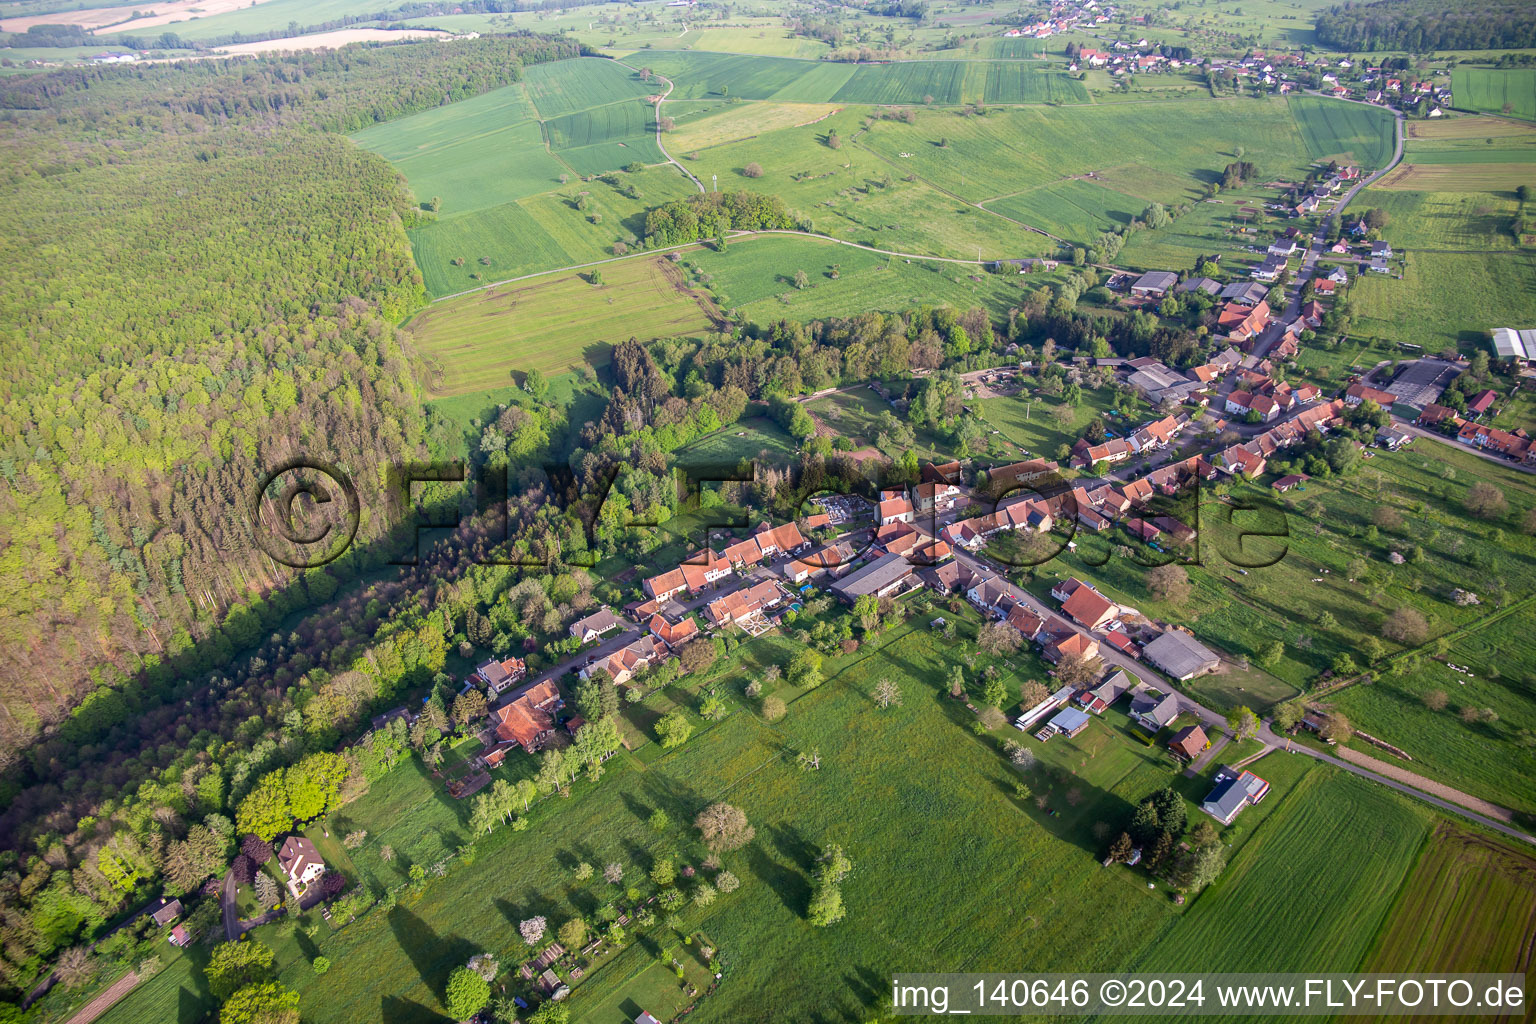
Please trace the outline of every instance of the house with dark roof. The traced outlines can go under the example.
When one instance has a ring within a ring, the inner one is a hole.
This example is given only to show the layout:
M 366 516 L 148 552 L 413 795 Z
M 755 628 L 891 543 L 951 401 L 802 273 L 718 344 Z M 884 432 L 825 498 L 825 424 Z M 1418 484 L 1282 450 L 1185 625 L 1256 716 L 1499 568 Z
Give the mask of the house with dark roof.
M 1259 803 L 1269 791 L 1269 783 L 1248 770 L 1238 770 L 1224 766 L 1213 779 L 1214 787 L 1202 803 L 1202 810 L 1224 825 L 1230 825 L 1245 806 Z
M 1100 714 L 1115 703 L 1133 684 L 1131 677 L 1121 669 L 1107 679 L 1090 689 L 1086 689 L 1077 696 L 1077 704 L 1092 714 Z
M 165 927 L 181 916 L 183 909 L 179 899 L 166 900 L 162 898 L 160 904 L 151 914 L 152 920 L 160 927 Z
M 589 643 L 610 632 L 621 629 L 627 625 L 626 621 L 605 607 L 576 621 L 569 628 L 570 635 L 583 643 Z
M 1165 694 L 1152 690 L 1145 690 L 1133 696 L 1129 716 L 1149 731 L 1155 733 L 1170 724 L 1179 714 L 1178 698 L 1172 694 Z

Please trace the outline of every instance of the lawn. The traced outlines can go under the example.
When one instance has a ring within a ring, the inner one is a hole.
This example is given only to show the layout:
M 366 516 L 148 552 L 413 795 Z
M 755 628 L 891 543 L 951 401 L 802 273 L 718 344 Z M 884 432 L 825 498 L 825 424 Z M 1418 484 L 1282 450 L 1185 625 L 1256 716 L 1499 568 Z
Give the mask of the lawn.
M 1028 387 L 1019 395 L 978 399 L 972 403 L 981 419 L 1021 450 L 1009 454 L 1056 459 L 1060 445 L 1074 443 L 1092 419 L 1105 413 L 1113 403 L 1115 395 L 1107 388 L 1096 391 L 1085 387 L 1082 392 L 1083 400 L 1078 406 L 1068 406 L 1056 398 L 1040 395 Z M 1118 424 L 1113 417 L 1106 417 L 1109 430 L 1120 433 L 1125 424 Z M 1062 409 L 1070 411 L 1070 420 L 1058 411 Z
M 718 432 L 708 435 L 673 453 L 672 460 L 676 465 L 734 465 L 743 460 L 754 460 L 762 464 L 786 465 L 798 447 L 788 433 L 771 420 L 764 417 L 750 417 L 738 421 Z
M 1501 113 L 1530 120 L 1536 120 L 1536 69 L 1517 69 L 1457 68 L 1452 75 L 1453 94 L 1458 107 L 1493 113 Z
M 1418 344 L 1431 353 L 1450 346 L 1468 352 L 1487 345 L 1487 332 L 1495 326 L 1520 325 L 1536 320 L 1536 253 L 1459 254 L 1411 252 L 1401 281 L 1392 276 L 1367 273 L 1353 286 L 1354 332 L 1364 335 Z
M 643 256 L 606 265 L 595 271 L 550 275 L 524 282 L 490 288 L 429 306 L 408 325 L 418 348 L 434 367 L 432 390 L 435 397 L 506 385 L 512 372 L 536 368 L 550 376 L 582 365 L 605 366 L 611 346 L 632 336 L 647 339 L 707 331 L 714 325 L 711 303 L 683 287 L 681 271 L 660 257 Z M 592 284 L 592 273 L 601 273 L 603 285 Z
M 1432 819 L 1428 811 L 1406 798 L 1341 771 L 1318 769 L 1310 772 L 1235 857 L 1225 872 L 1180 920 L 1169 922 L 1134 964 L 1135 971 L 1349 971 L 1361 968 L 1404 880 L 1412 868 Z M 1275 753 L 1253 767 L 1262 777 L 1277 759 L 1301 756 Z
M 1482 835 L 1442 822 L 1436 827 L 1406 884 L 1363 970 L 1385 973 L 1430 969 L 1449 972 L 1525 973 L 1531 968 L 1531 935 L 1536 932 L 1536 863 L 1527 852 L 1515 850 Z

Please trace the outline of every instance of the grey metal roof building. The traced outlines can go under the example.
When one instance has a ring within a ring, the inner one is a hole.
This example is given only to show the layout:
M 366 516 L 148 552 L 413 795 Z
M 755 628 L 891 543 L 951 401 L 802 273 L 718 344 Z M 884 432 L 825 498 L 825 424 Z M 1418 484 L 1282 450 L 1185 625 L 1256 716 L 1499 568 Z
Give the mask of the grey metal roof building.
M 1146 659 L 1175 679 L 1185 680 L 1215 669 L 1219 664 L 1219 657 L 1187 634 L 1177 630 L 1169 630 L 1144 647 L 1143 654 Z
M 903 555 L 888 554 L 859 568 L 832 585 L 831 589 L 838 596 L 851 603 L 860 596 L 867 594 L 882 596 L 898 588 L 912 574 L 912 566 Z

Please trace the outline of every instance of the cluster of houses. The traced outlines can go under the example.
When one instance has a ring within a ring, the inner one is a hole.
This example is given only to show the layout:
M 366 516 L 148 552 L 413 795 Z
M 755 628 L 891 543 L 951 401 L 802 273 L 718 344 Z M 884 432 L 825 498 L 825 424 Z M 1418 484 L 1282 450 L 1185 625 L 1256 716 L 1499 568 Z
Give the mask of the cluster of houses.
M 1430 104 L 1429 117 L 1442 117 L 1442 109 L 1452 105 L 1452 94 L 1449 85 L 1392 72 L 1344 58 L 1309 58 L 1294 54 L 1268 54 L 1256 50 L 1239 60 L 1213 60 L 1207 67 L 1207 73 L 1251 82 L 1281 95 L 1295 91 L 1314 78 L 1322 93 L 1337 98 L 1356 99 L 1380 105 L 1404 108 L 1424 101 Z
M 1094 0 L 1084 0 L 1080 3 L 1056 3 L 1052 5 L 1048 15 L 1028 25 L 1010 28 L 1003 32 L 1003 38 L 1030 38 L 1043 39 L 1074 30 L 1082 26 L 1103 24 L 1109 21 L 1114 13 L 1114 8 L 1107 4 L 1101 4 Z
M 1497 392 L 1486 390 L 1468 399 L 1466 418 L 1448 407 L 1432 403 L 1425 406 L 1415 421 L 1416 425 L 1454 435 L 1459 442 L 1527 465 L 1536 466 L 1536 443 L 1524 430 L 1506 431 L 1477 421 L 1491 411 L 1497 398 Z
M 1346 406 L 1344 399 L 1335 399 L 1329 402 L 1314 406 L 1243 443 L 1235 444 L 1225 449 L 1216 456 L 1216 465 L 1220 471 L 1234 476 L 1241 474 L 1251 479 L 1263 473 L 1269 459 L 1278 451 L 1301 442 L 1310 430 L 1325 433 L 1340 419 Z
M 1322 205 L 1331 201 L 1336 194 L 1359 179 L 1361 173 L 1358 167 L 1351 165 L 1335 170 L 1311 185 L 1293 190 L 1289 198 L 1292 216 L 1299 217 L 1317 213 Z

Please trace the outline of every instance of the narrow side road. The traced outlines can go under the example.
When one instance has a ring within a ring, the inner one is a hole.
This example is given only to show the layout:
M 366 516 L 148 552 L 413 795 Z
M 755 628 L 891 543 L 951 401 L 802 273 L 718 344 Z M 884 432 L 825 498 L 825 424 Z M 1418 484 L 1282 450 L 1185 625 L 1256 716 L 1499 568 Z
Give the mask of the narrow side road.
M 1341 759 L 1306 746 L 1291 743 L 1273 732 L 1269 720 L 1261 723 L 1259 738 L 1273 749 L 1301 754 L 1335 766 L 1427 803 L 1449 813 L 1475 822 L 1509 837 L 1536 846 L 1536 837 L 1472 810 L 1434 796 L 1400 782 Z
M 652 76 L 666 83 L 666 90 L 658 96 L 654 106 L 656 122 L 656 139 L 658 147 L 667 160 L 684 173 L 696 186 L 701 194 L 706 191 L 702 183 L 691 171 L 670 155 L 662 140 L 661 107 L 675 87 L 671 80 L 652 72 Z M 641 70 L 623 61 L 615 60 L 615 62 L 638 73 Z M 686 23 L 683 32 L 687 32 Z

